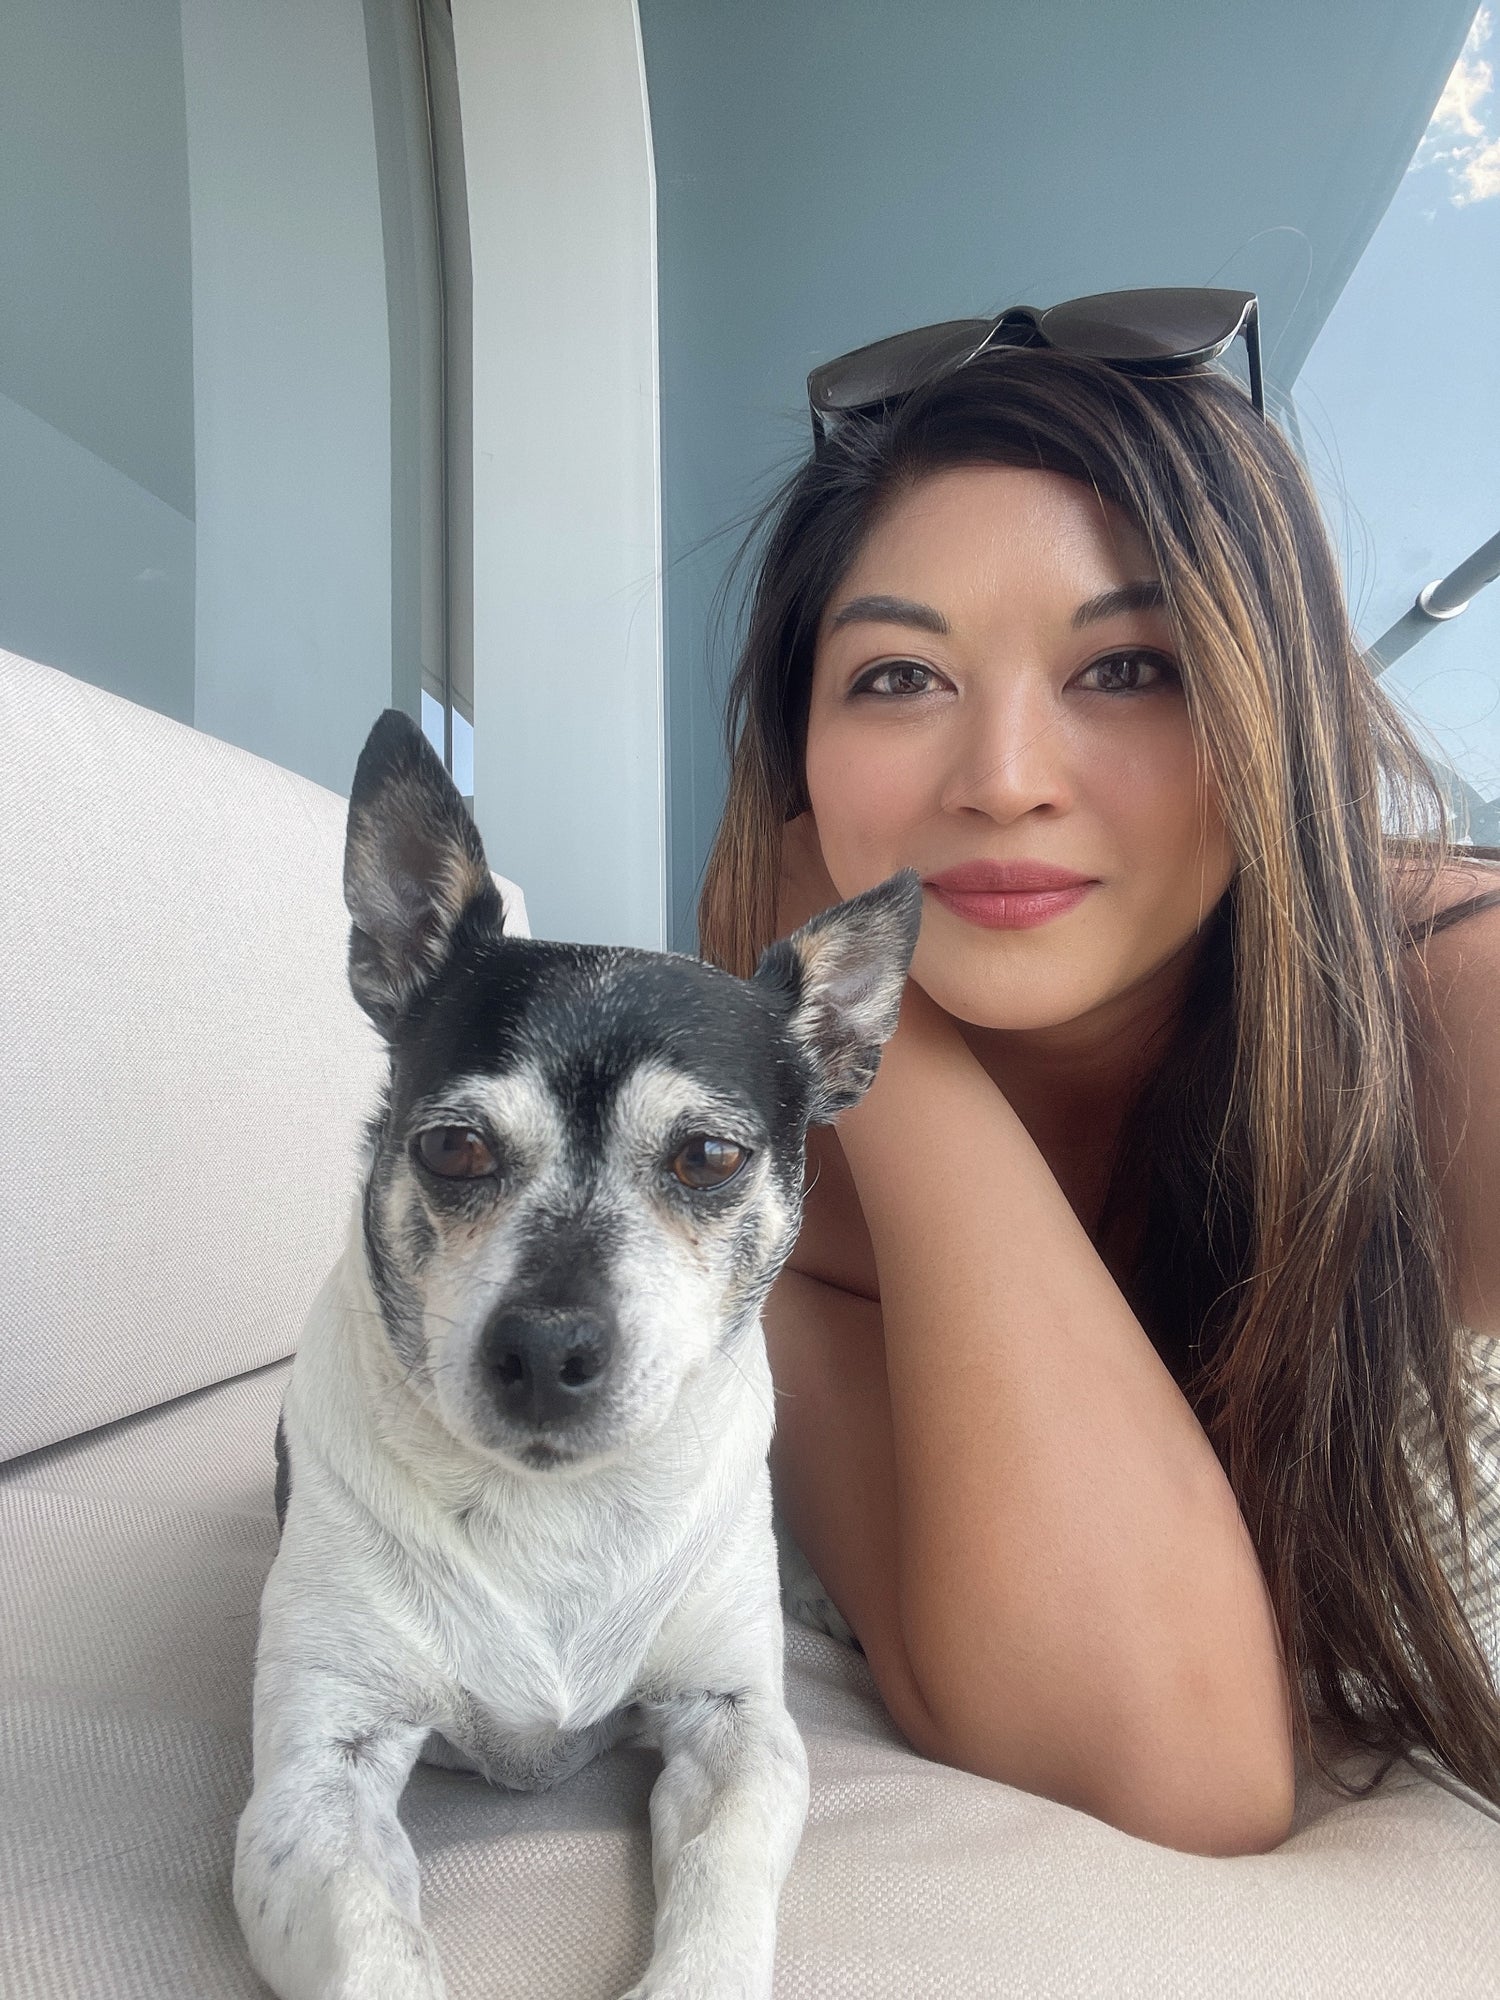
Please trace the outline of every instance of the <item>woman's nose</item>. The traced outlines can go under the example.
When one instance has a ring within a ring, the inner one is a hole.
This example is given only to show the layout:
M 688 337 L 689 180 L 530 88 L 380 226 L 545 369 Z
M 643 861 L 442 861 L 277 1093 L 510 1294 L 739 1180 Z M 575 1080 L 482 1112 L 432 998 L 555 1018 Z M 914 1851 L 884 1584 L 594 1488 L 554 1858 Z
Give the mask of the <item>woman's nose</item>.
M 958 718 L 958 736 L 943 798 L 945 810 L 976 809 L 998 820 L 1010 821 L 1040 809 L 1062 811 L 1072 802 L 1073 788 L 1066 727 L 1050 687 L 1012 685 L 979 701 L 968 716 Z

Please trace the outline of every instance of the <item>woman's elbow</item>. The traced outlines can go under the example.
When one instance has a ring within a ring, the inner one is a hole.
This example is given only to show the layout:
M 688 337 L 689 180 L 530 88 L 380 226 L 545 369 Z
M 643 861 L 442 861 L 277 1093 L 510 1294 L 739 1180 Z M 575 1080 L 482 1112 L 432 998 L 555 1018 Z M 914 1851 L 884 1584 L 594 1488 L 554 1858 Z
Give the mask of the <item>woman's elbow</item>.
M 923 1757 L 1071 1806 L 1143 1840 L 1202 1856 L 1229 1857 L 1271 1852 L 1289 1836 L 1295 1809 L 1295 1754 L 1285 1680 L 1280 1668 L 1227 1687 L 1214 1671 L 1172 1678 L 1145 1675 L 1132 1702 L 1121 1683 L 1102 1701 L 1098 1687 L 1081 1688 L 1055 1674 L 1044 1690 L 1011 1682 L 1004 1708 L 973 1698 L 984 1677 L 966 1670 L 957 1699 L 933 1700 L 913 1672 L 903 1645 L 874 1644 L 867 1654 L 888 1709 L 912 1746 Z
M 1295 1812 L 1295 1763 L 1289 1735 L 1234 1747 L 1221 1741 L 1195 1755 L 1181 1743 L 1111 1750 L 1059 1760 L 1017 1758 L 1012 1747 L 970 1740 L 940 1730 L 933 1733 L 923 1752 L 941 1761 L 1071 1806 L 1134 1836 L 1179 1851 L 1218 1859 L 1272 1852 L 1289 1837 Z
M 1210 1673 L 1179 1677 L 1166 1707 L 1137 1713 L 1135 1729 L 1117 1729 L 1121 1749 L 1113 1760 L 1101 1763 L 1102 1777 L 1091 1810 L 1123 1830 L 1183 1852 L 1222 1858 L 1268 1853 L 1288 1839 L 1295 1814 L 1296 1766 L 1292 1721 L 1284 1674 L 1278 1660 L 1271 1671 L 1235 1680 Z
M 1124 1789 L 1103 1790 L 1082 1808 L 1133 1836 L 1187 1853 L 1218 1859 L 1272 1853 L 1290 1836 L 1295 1806 L 1293 1778 L 1273 1768 L 1206 1778 L 1202 1791 L 1177 1784 L 1146 1783 Z

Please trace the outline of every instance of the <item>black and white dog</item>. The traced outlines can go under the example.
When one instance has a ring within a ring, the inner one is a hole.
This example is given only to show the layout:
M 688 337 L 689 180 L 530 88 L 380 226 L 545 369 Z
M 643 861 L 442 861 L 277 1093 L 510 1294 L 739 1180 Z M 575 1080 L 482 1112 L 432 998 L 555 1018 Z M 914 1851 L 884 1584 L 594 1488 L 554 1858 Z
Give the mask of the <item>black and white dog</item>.
M 254 1786 L 238 1828 L 232 1894 L 255 1968 L 283 2000 L 438 2000 L 443 1980 L 419 1915 L 419 1870 L 396 1805 L 417 1758 L 526 1790 L 552 1785 L 616 1742 L 654 1745 L 665 1759 L 649 1807 L 657 1906 L 653 1956 L 630 2000 L 764 2000 L 771 1990 L 777 1901 L 806 1818 L 807 1757 L 783 1699 L 783 1636 L 767 1462 L 774 1408 L 759 1311 L 799 1232 L 806 1128 L 860 1101 L 894 1027 L 921 917 L 920 878 L 908 869 L 771 946 L 747 981 L 688 956 L 504 937 L 499 893 L 459 794 L 413 722 L 389 710 L 364 745 L 350 798 L 344 880 L 353 993 L 389 1043 L 389 1082 L 367 1131 L 363 1188 L 343 1254 L 312 1307 L 287 1388 L 277 1440 L 280 1544 L 262 1599 L 254 1692 Z

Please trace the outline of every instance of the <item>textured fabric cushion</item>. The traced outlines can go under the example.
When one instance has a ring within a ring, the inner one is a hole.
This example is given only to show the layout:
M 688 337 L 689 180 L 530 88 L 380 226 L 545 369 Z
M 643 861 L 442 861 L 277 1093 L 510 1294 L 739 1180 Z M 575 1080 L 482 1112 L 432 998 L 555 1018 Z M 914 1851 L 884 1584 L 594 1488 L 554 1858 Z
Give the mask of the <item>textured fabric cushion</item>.
M 788 1697 L 810 1750 L 811 1816 L 780 1904 L 777 2000 L 979 2000 L 988 1995 L 1159 2000 L 1306 2000 L 1310 1996 L 1443 2000 L 1494 1994 L 1500 1965 L 1500 1814 L 1401 1765 L 1365 1801 L 1340 1801 L 1304 1777 L 1294 1835 L 1272 1856 L 1207 1861 L 1135 1840 L 1086 1815 L 917 1757 L 894 1732 L 859 1654 L 797 1624 L 788 1625 Z M 235 1826 L 249 1792 L 252 1667 L 258 1599 L 275 1547 L 272 1440 L 286 1363 L 0 1467 L 0 1538 L 11 1564 L 0 1612 L 0 1992 L 20 2000 L 264 2000 L 244 1955 L 228 1894 Z M 466 1775 L 417 1767 L 400 1809 L 421 1861 L 423 1913 L 445 1963 L 450 2000 L 617 2000 L 649 1956 L 652 1905 L 646 1801 L 660 1761 L 641 1749 L 614 1751 L 550 1794 L 513 1796 Z
M 282 768 L 65 675 L 0 652 L 0 1196 L 0 1461 L 291 1353 L 312 1296 L 342 1245 L 363 1123 L 374 1104 L 383 1065 L 380 1040 L 353 1001 L 344 972 L 349 923 L 341 896 L 345 801 Z M 510 930 L 527 934 L 522 895 L 501 879 Z

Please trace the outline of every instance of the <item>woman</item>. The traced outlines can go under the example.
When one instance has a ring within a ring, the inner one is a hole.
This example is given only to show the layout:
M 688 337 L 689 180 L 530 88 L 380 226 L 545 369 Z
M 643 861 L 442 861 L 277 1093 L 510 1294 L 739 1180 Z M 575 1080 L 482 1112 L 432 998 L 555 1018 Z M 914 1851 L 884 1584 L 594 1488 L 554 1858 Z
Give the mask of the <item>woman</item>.
M 1395 1753 L 1419 1743 L 1500 1802 L 1494 1560 L 1500 1516 L 1500 872 L 1452 846 L 1443 798 L 1353 642 L 1328 541 L 1299 462 L 1226 377 L 1205 369 L 1158 379 L 1035 347 L 994 351 L 834 430 L 774 503 L 728 715 L 731 784 L 699 904 L 702 954 L 744 975 L 773 937 L 910 864 L 924 877 L 924 917 L 898 1026 L 867 1099 L 810 1140 L 805 1226 L 764 1314 L 779 1403 L 772 1467 L 780 1515 L 857 1641 L 896 1723 L 923 1753 L 1081 1807 L 1135 1834 L 1205 1854 L 1265 1851 L 1288 1833 L 1298 1748 L 1329 1769 L 1309 1714 L 1326 1709 L 1354 1740 Z

